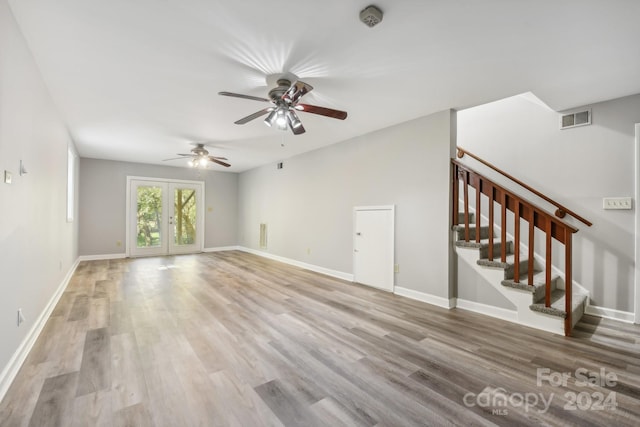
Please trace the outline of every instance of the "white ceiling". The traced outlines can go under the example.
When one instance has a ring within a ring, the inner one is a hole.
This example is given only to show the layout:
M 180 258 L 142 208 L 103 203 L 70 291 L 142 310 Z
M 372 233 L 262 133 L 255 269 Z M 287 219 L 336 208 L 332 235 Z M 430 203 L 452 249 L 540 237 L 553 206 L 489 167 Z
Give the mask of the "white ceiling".
M 179 152 L 188 152 L 193 142 L 206 142 L 212 155 L 226 156 L 232 165 L 229 171 L 242 171 L 448 108 L 460 109 L 531 91 L 557 111 L 640 92 L 640 0 L 379 0 L 374 3 L 384 11 L 384 20 L 372 29 L 359 22 L 358 13 L 371 2 L 362 0 L 108 0 L 9 0 L 10 6 L 82 157 L 185 166 L 185 161 L 161 162 Z M 266 127 L 260 118 L 240 127 L 232 122 L 267 106 L 261 102 L 218 96 L 219 90 L 266 97 L 273 76 L 289 71 L 316 88 L 302 102 L 348 111 L 350 117 L 342 121 L 300 112 L 307 133 L 299 136 Z

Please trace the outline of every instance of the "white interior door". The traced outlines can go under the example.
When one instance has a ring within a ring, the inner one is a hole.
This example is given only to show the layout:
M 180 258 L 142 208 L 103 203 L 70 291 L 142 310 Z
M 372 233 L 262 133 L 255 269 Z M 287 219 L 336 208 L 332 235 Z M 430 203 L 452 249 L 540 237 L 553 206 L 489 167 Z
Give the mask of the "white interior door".
M 156 180 L 141 178 L 137 179 L 128 177 L 127 218 L 127 255 L 132 256 L 147 256 L 201 252 L 203 247 L 203 183 L 199 182 Z
M 354 281 L 363 284 L 393 292 L 394 284 L 394 206 L 381 206 L 379 207 L 358 207 L 354 209 Z

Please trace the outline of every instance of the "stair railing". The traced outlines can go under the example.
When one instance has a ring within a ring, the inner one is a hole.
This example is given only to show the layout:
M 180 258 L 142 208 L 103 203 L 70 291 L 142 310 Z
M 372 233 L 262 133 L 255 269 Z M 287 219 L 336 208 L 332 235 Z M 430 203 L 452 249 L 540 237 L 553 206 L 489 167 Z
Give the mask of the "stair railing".
M 526 189 L 528 191 L 532 193 L 556 207 L 555 215 L 560 218 L 564 218 L 568 214 L 588 226 L 592 226 L 592 223 L 564 206 L 543 194 L 516 178 L 470 152 L 460 147 L 457 147 L 457 157 L 461 158 L 467 155 L 472 158 L 485 165 Z
M 528 224 L 528 266 L 527 283 L 533 287 L 535 228 L 545 233 L 545 307 L 551 307 L 551 301 L 552 238 L 564 245 L 565 267 L 565 312 L 564 331 L 566 336 L 570 336 L 572 325 L 572 236 L 578 229 L 564 222 L 554 215 L 528 201 L 522 197 L 494 182 L 457 160 L 452 158 L 453 219 L 452 224 L 455 226 L 459 225 L 459 213 L 460 183 L 462 183 L 464 212 L 464 241 L 470 242 L 469 188 L 475 189 L 475 220 L 476 224 L 475 241 L 481 243 L 480 222 L 482 203 L 482 195 L 486 195 L 488 202 L 488 261 L 494 261 L 494 204 L 500 205 L 500 261 L 505 264 L 507 253 L 506 237 L 507 231 L 507 211 L 513 212 L 515 218 L 513 231 L 514 243 L 514 282 L 520 283 L 520 242 L 521 228 L 520 219 L 524 219 Z M 552 201 L 555 206 L 589 225 L 592 224 Z M 521 183 L 494 167 L 489 166 L 517 182 Z M 464 150 L 464 154 L 472 155 Z

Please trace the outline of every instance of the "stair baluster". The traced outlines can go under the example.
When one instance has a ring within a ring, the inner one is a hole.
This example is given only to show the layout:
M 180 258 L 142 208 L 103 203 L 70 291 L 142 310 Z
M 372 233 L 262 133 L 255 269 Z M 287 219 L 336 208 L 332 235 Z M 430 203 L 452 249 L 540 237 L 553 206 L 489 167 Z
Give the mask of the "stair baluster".
M 519 266 L 520 262 L 520 247 L 519 249 L 520 241 L 520 202 L 515 200 L 514 217 L 514 279 L 515 283 L 520 283 L 520 270 Z
M 494 208 L 495 190 L 492 184 L 489 184 L 489 195 L 490 193 L 489 202 L 489 208 L 488 206 L 489 212 L 489 236 L 488 258 L 490 262 L 494 260 L 494 215 Z
M 532 209 L 528 220 L 529 222 L 528 226 L 529 230 L 528 241 L 528 284 L 533 287 L 534 265 L 534 253 L 535 231 L 535 213 L 533 209 Z

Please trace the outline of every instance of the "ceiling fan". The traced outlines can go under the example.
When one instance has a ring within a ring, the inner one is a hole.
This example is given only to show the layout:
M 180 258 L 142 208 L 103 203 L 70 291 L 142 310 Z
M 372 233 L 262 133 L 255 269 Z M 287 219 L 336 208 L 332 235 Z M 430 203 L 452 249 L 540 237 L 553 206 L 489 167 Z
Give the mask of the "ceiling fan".
M 310 85 L 301 81 L 297 81 L 292 84 L 290 80 L 286 78 L 281 78 L 276 81 L 278 86 L 270 90 L 268 95 L 270 99 L 228 92 L 219 92 L 220 95 L 240 98 L 271 103 L 272 105 L 264 109 L 238 120 L 233 123 L 241 125 L 264 115 L 269 114 L 264 121 L 268 126 L 275 126 L 283 131 L 289 128 L 296 135 L 302 134 L 306 131 L 296 113 L 298 111 L 311 113 L 337 119 L 344 120 L 347 116 L 347 112 L 313 105 L 298 103 L 302 97 L 314 88 Z
M 194 167 L 205 167 L 210 162 L 216 163 L 225 167 L 230 167 L 231 165 L 225 162 L 226 158 L 222 157 L 210 156 L 208 151 L 204 148 L 204 144 L 198 143 L 192 150 L 191 148 L 191 153 L 187 154 L 180 153 L 176 154 L 183 157 L 181 157 L 166 159 L 162 161 L 167 161 L 188 158 L 190 158 L 189 162 L 189 166 Z

